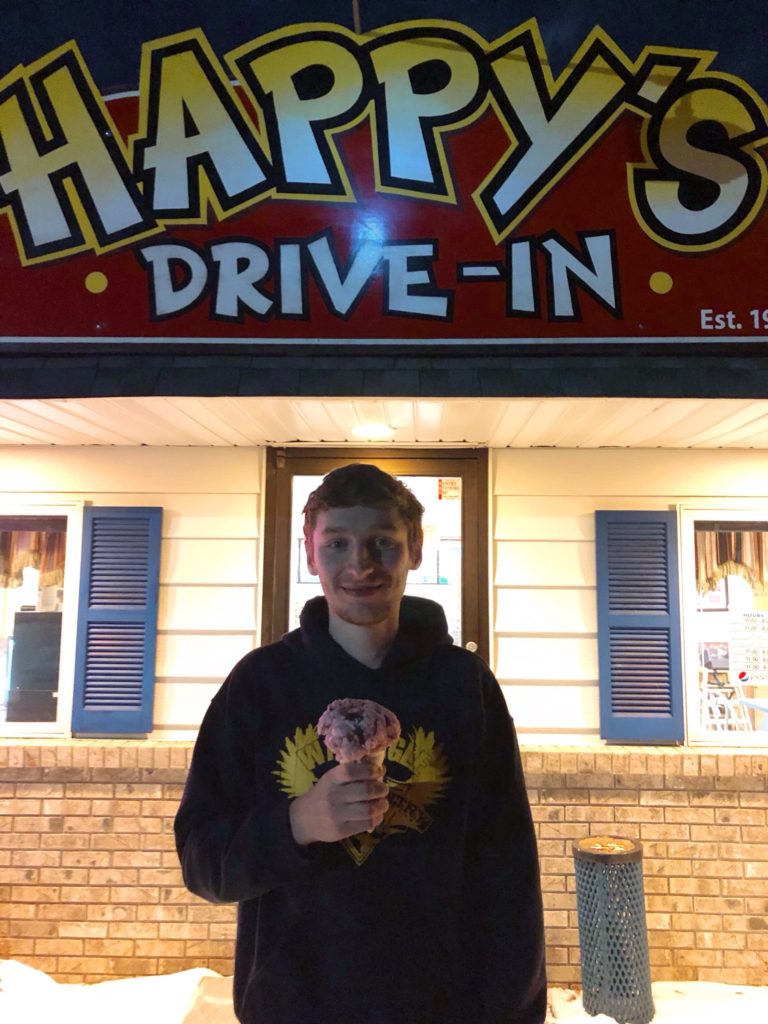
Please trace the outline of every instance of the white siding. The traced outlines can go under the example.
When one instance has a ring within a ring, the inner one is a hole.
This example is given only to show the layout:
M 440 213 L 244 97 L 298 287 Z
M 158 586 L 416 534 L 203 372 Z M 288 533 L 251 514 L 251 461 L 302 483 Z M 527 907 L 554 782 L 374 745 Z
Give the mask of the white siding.
M 494 666 L 522 740 L 527 743 L 576 743 L 593 741 L 599 734 L 594 515 L 597 509 L 632 510 L 669 510 L 684 502 L 752 506 L 768 497 L 768 453 L 748 450 L 534 450 L 494 449 L 491 454 L 492 523 L 491 574 Z
M 202 634 L 190 633 L 181 635 L 167 634 L 160 631 L 157 642 L 156 677 L 163 680 L 182 679 L 186 681 L 197 681 L 205 682 L 223 678 L 231 667 L 254 647 L 254 635 L 245 632 L 211 633 Z
M 494 578 L 496 586 L 595 587 L 594 542 L 578 541 L 561 541 L 516 540 L 512 541 L 500 541 L 496 543 L 496 569 Z
M 176 538 L 165 537 L 163 543 L 160 571 L 161 584 L 255 585 L 258 553 L 256 537 L 227 539 L 218 537 Z
M 247 632 L 255 632 L 257 625 L 257 592 L 255 586 L 219 585 L 205 585 L 205 592 L 202 596 L 199 587 L 181 585 L 175 581 L 162 585 L 160 592 L 159 623 L 161 628 L 172 632 L 237 630 Z
M 554 631 L 560 634 L 597 634 L 597 618 L 593 587 L 565 589 L 560 585 L 553 594 L 552 589 L 538 589 L 528 586 L 515 588 L 498 586 L 496 590 L 495 628 L 497 635 L 507 632 L 528 635 L 539 633 L 549 634 Z
M 157 738 L 183 738 L 193 735 L 211 699 L 234 662 L 258 644 L 259 618 L 260 531 L 263 448 L 74 448 L 0 448 L 0 496 L 5 503 L 81 500 L 98 505 L 155 505 L 163 507 L 158 634 L 154 719 Z
M 594 537 L 595 509 L 670 509 L 680 502 L 710 501 L 714 505 L 752 505 L 768 497 L 768 455 L 763 451 L 495 449 L 491 453 L 492 509 L 491 551 L 493 664 L 525 743 L 577 743 L 593 739 L 599 734 Z M 77 500 L 102 505 L 160 505 L 164 509 L 155 713 L 156 733 L 161 738 L 192 736 L 212 696 L 235 661 L 258 643 L 260 592 L 260 533 L 264 450 L 259 448 L 47 447 L 0 448 L 0 496 L 7 505 Z
M 497 638 L 497 672 L 504 680 L 513 681 L 550 680 L 565 682 L 595 681 L 597 677 L 597 661 L 596 638 L 544 637 L 505 637 Z

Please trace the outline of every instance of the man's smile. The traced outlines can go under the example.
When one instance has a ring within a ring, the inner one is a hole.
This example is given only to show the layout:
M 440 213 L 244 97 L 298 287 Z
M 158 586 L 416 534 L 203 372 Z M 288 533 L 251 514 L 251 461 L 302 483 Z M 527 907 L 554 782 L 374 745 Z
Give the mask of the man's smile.
M 354 597 L 366 597 L 378 593 L 384 587 L 383 583 L 348 586 L 343 585 L 339 588 L 345 593 Z

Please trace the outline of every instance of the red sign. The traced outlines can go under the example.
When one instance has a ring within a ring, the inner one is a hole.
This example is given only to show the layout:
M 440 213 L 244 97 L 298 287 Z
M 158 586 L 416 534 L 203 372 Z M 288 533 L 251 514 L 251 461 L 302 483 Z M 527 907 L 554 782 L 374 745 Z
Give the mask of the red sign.
M 419 21 L 359 35 L 335 25 L 295 25 L 247 42 L 219 58 L 198 29 L 144 44 L 138 93 L 100 97 L 74 41 L 5 76 L 0 93 L 0 258 L 3 272 L 0 335 L 7 338 L 274 340 L 688 338 L 744 339 L 768 332 L 768 292 L 765 287 L 768 108 L 746 81 L 711 69 L 712 52 L 649 46 L 638 56 L 626 54 L 599 28 L 591 33 L 555 79 L 534 20 L 491 42 L 458 23 Z

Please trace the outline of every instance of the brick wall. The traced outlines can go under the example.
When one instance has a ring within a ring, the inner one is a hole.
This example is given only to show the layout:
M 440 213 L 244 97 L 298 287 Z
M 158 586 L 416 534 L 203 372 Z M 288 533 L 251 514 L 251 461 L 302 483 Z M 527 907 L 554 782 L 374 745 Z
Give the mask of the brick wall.
M 98 981 L 122 976 L 163 974 L 201 965 L 231 975 L 235 908 L 209 905 L 190 895 L 182 885 L 173 839 L 173 818 L 180 798 L 190 747 L 186 744 L 150 744 L 76 741 L 65 745 L 0 746 L 0 957 L 16 959 L 53 975 L 58 981 Z
M 172 825 L 190 753 L 189 744 L 83 741 L 0 743 L 0 958 L 14 958 L 51 974 L 59 981 L 82 982 L 132 975 L 152 975 L 205 965 L 223 974 L 231 974 L 235 908 L 209 905 L 189 894 L 182 885 L 173 842 Z M 626 748 L 583 750 L 529 747 L 523 753 L 539 843 L 546 908 L 549 974 L 552 984 L 578 985 L 580 978 L 572 840 L 601 833 L 642 839 L 644 849 L 644 876 L 653 980 L 701 980 L 768 985 L 768 754 Z
M 700 753 L 690 749 L 620 748 L 589 753 L 529 747 L 523 754 L 529 791 L 538 831 L 547 926 L 549 978 L 554 985 L 580 982 L 572 841 L 587 835 L 607 834 L 641 840 L 652 980 L 689 980 L 768 985 L 768 754 Z

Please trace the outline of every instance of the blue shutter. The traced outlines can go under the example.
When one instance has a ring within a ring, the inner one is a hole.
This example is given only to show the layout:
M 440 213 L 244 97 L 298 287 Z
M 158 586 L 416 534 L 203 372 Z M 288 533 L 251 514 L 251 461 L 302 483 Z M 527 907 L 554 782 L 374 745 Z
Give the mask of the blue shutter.
M 161 525 L 162 509 L 150 507 L 138 508 L 87 507 L 84 511 L 84 524 L 72 728 L 77 734 L 146 734 L 152 730 Z
M 598 633 L 601 737 L 612 742 L 679 743 L 684 741 L 683 697 L 677 555 L 676 518 L 673 512 L 633 512 L 597 511 L 596 518 Z

